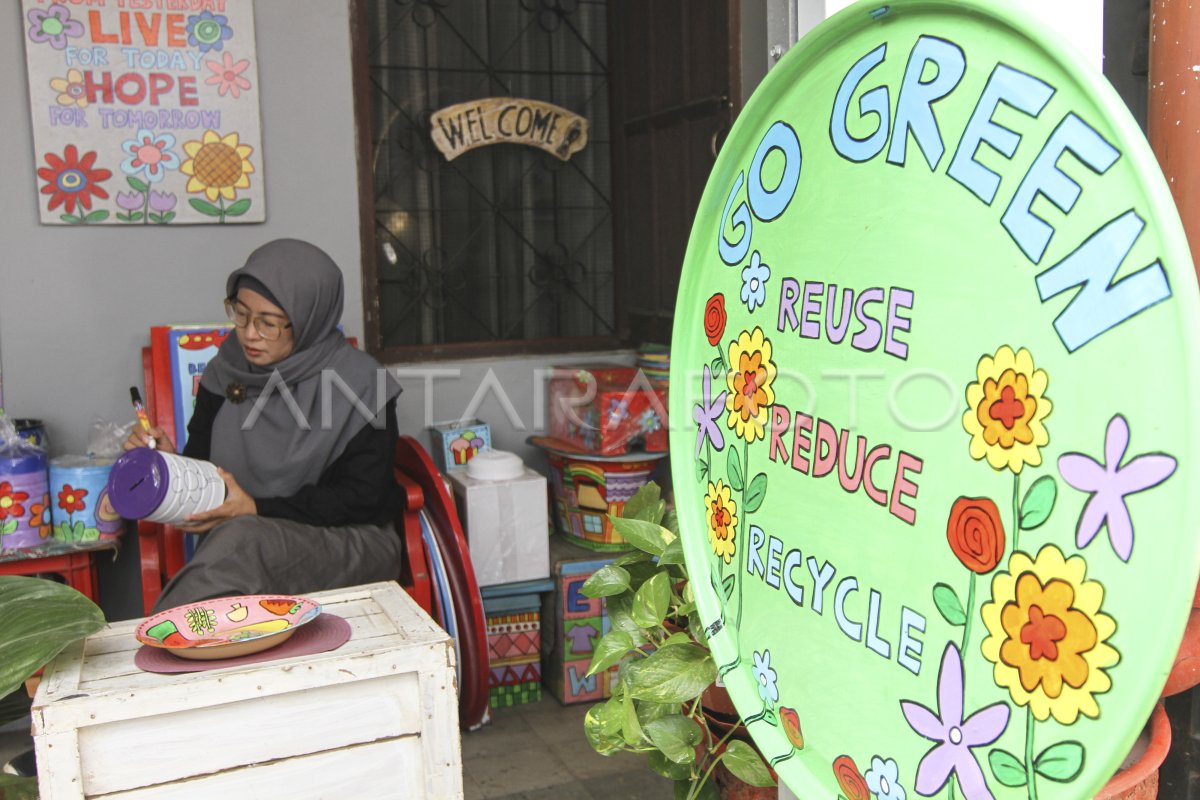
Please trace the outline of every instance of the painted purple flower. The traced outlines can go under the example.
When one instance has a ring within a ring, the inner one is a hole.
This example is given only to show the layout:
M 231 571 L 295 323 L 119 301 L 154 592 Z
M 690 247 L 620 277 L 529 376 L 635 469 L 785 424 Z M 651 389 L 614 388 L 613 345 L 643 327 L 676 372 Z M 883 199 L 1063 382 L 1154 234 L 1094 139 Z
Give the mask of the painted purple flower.
M 146 199 L 143 194 L 139 192 L 124 192 L 118 191 L 116 194 L 116 202 L 119 207 L 127 211 L 134 211 L 142 208 Z
M 1077 453 L 1063 454 L 1058 461 L 1059 471 L 1064 481 L 1074 488 L 1091 494 L 1078 521 L 1076 534 L 1077 546 L 1082 548 L 1088 545 L 1103 526 L 1107 526 L 1109 539 L 1116 554 L 1122 561 L 1129 562 L 1134 538 L 1133 524 L 1125 500 L 1126 496 L 1154 487 L 1168 479 L 1176 469 L 1176 458 L 1163 454 L 1146 454 L 1137 456 L 1121 467 L 1129 442 L 1129 427 L 1124 417 L 1118 414 L 1113 417 L 1107 426 L 1104 451 L 1105 463 L 1100 463 L 1088 456 Z
M 177 202 L 176 194 L 168 193 L 151 190 L 150 194 L 149 205 L 151 210 L 161 213 L 168 211 L 174 208 Z
M 993 743 L 1002 735 L 1009 721 L 1010 709 L 1006 703 L 1000 702 L 982 709 L 963 720 L 964 678 L 962 660 L 956 645 L 949 643 L 944 652 L 938 678 L 938 714 L 915 702 L 904 700 L 900 704 L 906 719 L 914 731 L 937 744 L 922 759 L 918 766 L 915 788 L 917 793 L 924 796 L 932 796 L 943 788 L 954 771 L 966 800 L 992 799 L 985 777 L 970 749 Z
M 233 30 L 229 27 L 227 16 L 214 14 L 209 11 L 204 11 L 199 14 L 187 17 L 187 43 L 193 47 L 197 47 L 202 54 L 214 50 L 219 51 L 223 50 L 224 42 L 233 36 Z
M 716 398 L 712 398 L 712 377 L 709 365 L 705 365 L 703 369 L 703 379 L 702 402 L 693 407 L 693 418 L 699 426 L 696 454 L 698 458 L 701 454 L 706 436 L 712 441 L 713 445 L 719 452 L 724 446 L 723 434 L 718 423 L 725 409 L 725 400 L 727 392 L 723 391 Z
M 67 37 L 81 37 L 84 33 L 84 27 L 80 21 L 71 19 L 70 10 L 64 5 L 56 4 L 48 8 L 31 8 L 27 15 L 30 26 L 28 34 L 31 41 L 37 43 L 49 43 L 54 49 L 63 50 L 67 45 Z

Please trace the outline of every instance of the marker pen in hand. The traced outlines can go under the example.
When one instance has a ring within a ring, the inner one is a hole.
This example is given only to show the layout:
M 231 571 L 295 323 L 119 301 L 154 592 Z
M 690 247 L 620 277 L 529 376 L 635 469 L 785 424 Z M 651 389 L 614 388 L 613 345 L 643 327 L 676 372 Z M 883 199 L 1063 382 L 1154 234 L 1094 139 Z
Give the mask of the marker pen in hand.
M 139 421 L 142 427 L 146 432 L 150 432 L 150 423 L 139 392 L 138 387 L 130 387 L 130 393 L 132 402 Z M 156 449 L 156 442 L 154 437 L 150 435 L 148 443 L 150 449 Z

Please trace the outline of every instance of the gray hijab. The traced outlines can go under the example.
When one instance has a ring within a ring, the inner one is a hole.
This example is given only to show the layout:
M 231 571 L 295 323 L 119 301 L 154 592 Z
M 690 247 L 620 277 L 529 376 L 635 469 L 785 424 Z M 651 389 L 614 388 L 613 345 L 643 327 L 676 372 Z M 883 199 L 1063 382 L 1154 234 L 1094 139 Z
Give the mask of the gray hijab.
M 386 403 L 402 391 L 397 382 L 373 357 L 352 347 L 337 329 L 343 309 L 343 283 L 341 270 L 325 252 L 310 243 L 293 239 L 279 239 L 261 246 L 227 279 L 226 295 L 233 298 L 243 275 L 255 279 L 266 287 L 291 321 L 295 346 L 289 356 L 263 368 L 248 362 L 236 336 L 229 336 L 202 373 L 201 386 L 226 398 L 213 422 L 210 459 L 230 472 L 250 495 L 256 498 L 289 496 L 311 483 L 341 455 L 349 441 L 368 424 L 384 428 Z

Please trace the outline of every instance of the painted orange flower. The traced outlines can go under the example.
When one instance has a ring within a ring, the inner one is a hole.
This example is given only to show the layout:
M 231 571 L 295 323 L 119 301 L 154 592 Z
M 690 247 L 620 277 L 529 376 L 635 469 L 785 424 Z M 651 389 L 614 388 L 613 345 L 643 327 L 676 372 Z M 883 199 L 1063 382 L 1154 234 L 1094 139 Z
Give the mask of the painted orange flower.
M 83 511 L 85 507 L 83 500 L 88 494 L 88 490 L 74 488 L 68 484 L 64 484 L 62 489 L 58 494 L 58 506 L 69 514 Z
M 33 504 L 30 509 L 31 516 L 29 526 L 38 530 L 40 538 L 45 538 L 49 537 L 52 531 L 50 510 L 50 497 L 49 493 L 45 493 L 41 502 Z
M 951 549 L 963 565 L 977 574 L 986 574 L 996 567 L 1003 555 L 1005 548 L 1005 536 L 998 509 L 994 502 L 988 498 L 959 497 L 953 504 L 947 526 L 947 536 Z
M 25 515 L 24 501 L 28 499 L 28 492 L 16 491 L 9 481 L 0 482 L 0 521 L 9 518 L 17 519 Z
M 994 469 L 1001 470 L 1007 468 L 1018 474 L 1025 464 L 1036 466 L 1041 464 L 1040 448 L 1050 441 L 1043 421 L 1052 411 L 1052 403 L 1045 395 L 1049 377 L 1044 370 L 1036 369 L 1030 352 L 1023 347 L 1015 353 L 1007 344 L 999 348 L 994 357 L 983 355 L 977 366 L 977 381 L 968 385 L 966 392 L 967 408 L 961 420 L 965 429 L 971 435 L 970 454 L 976 460 L 986 459 Z
M 775 393 L 772 385 L 777 375 L 777 368 L 772 359 L 772 344 L 765 337 L 761 328 L 757 327 L 751 332 L 744 331 L 728 346 L 728 363 L 731 371 L 727 374 L 728 393 L 726 399 L 726 407 L 728 411 L 727 427 L 736 430 L 736 435 L 751 443 L 765 436 L 765 428 L 770 416 L 770 407 L 775 403 Z
M 983 656 L 994 663 L 995 683 L 1008 689 L 1015 704 L 1029 707 L 1035 719 L 1044 721 L 1051 715 L 1064 726 L 1074 723 L 1080 714 L 1097 719 L 1100 710 L 1094 696 L 1109 691 L 1112 682 L 1105 671 L 1119 662 L 1119 653 L 1105 641 L 1116 631 L 1115 620 L 1100 611 L 1105 589 L 1100 582 L 1085 580 L 1086 562 L 1078 555 L 1065 560 L 1059 548 L 1046 544 L 1033 561 L 1020 550 L 1011 556 L 1007 572 L 998 573 L 992 583 L 992 600 L 981 608 L 982 617 L 990 635 L 982 643 Z
M 868 786 L 860 771 L 852 758 L 847 755 L 841 755 L 833 763 L 833 769 L 835 777 L 845 797 L 849 800 L 869 800 L 871 796 Z
M 798 749 L 803 749 L 804 743 L 799 717 L 797 712 L 793 709 L 781 706 L 779 709 L 779 717 L 785 734 L 792 745 Z
M 731 489 L 719 480 L 715 485 L 710 482 L 705 496 L 706 514 L 709 530 L 710 543 L 715 554 L 729 564 L 736 550 L 735 537 L 738 521 L 736 504 L 731 498 Z

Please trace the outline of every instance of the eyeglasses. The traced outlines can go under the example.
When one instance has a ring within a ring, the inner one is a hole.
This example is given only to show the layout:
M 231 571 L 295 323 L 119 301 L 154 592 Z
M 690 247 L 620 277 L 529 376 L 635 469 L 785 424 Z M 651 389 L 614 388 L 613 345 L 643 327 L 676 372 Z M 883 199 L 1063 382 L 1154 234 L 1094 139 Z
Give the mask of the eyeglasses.
M 252 316 L 249 310 L 239 302 L 228 298 L 224 301 L 224 305 L 228 319 L 233 322 L 236 327 L 243 328 L 252 322 L 257 333 L 268 341 L 277 341 L 284 330 L 292 327 L 291 323 L 279 323 L 269 318 L 261 316 Z

